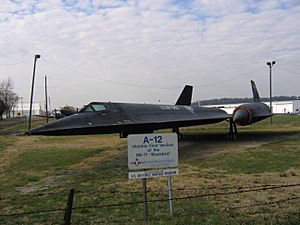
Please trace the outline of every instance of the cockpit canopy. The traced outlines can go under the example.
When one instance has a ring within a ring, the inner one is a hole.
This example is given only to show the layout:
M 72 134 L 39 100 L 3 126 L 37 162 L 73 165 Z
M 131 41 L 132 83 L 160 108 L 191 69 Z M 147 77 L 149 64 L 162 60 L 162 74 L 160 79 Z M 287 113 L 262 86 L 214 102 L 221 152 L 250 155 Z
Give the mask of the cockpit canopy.
M 80 111 L 81 112 L 100 112 L 105 111 L 107 110 L 104 104 L 103 103 L 99 103 L 93 102 L 83 107 Z

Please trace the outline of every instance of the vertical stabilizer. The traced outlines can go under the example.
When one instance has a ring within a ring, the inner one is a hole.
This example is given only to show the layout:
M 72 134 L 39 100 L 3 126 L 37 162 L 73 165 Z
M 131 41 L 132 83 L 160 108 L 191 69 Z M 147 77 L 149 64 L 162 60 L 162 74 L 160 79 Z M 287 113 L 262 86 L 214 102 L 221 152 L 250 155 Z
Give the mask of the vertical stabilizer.
M 253 98 L 254 102 L 261 102 L 260 97 L 258 93 L 258 91 L 255 83 L 252 79 L 251 82 L 252 90 L 253 94 Z
M 189 85 L 185 85 L 185 86 L 175 105 L 180 105 L 189 106 L 191 105 L 192 95 L 193 87 Z

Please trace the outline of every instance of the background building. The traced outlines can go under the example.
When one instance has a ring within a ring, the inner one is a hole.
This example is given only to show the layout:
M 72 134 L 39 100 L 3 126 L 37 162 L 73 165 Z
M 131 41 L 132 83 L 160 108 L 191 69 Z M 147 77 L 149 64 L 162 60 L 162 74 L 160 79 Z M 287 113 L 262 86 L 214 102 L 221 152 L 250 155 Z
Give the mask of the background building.
M 272 103 L 273 109 L 273 113 L 276 114 L 299 114 L 300 112 L 300 100 L 291 100 L 289 101 L 273 101 Z M 245 103 L 240 103 L 238 104 L 229 104 L 211 105 L 203 105 L 201 106 L 208 107 L 216 107 L 222 109 L 228 113 L 228 114 L 232 114 L 235 108 L 240 105 L 241 105 Z M 265 104 L 269 106 L 269 102 L 264 102 Z
M 31 103 L 26 103 L 18 102 L 16 106 L 13 109 L 11 113 L 12 115 L 10 116 L 15 117 L 21 117 L 25 116 L 27 117 L 29 116 L 30 104 Z M 42 113 L 41 104 L 39 103 L 33 103 L 32 106 L 32 115 L 41 115 Z

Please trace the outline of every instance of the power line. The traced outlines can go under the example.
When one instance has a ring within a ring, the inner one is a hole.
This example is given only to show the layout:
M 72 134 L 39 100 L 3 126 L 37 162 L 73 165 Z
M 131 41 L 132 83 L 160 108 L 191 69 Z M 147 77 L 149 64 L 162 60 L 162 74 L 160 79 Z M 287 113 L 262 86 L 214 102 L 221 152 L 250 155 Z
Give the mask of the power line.
M 280 66 L 277 66 L 278 68 L 284 71 L 292 73 L 299 75 L 300 75 L 300 72 L 296 72 L 292 70 L 284 68 Z
M 55 66 L 59 67 L 72 72 L 75 73 L 79 74 L 85 77 L 90 77 L 90 78 L 102 81 L 114 83 L 120 85 L 134 87 L 139 88 L 156 89 L 177 89 L 182 88 L 181 86 L 173 87 L 162 87 L 147 85 L 137 85 L 129 83 L 123 82 L 107 79 L 101 77 L 95 76 L 85 73 L 80 72 L 68 67 L 60 65 L 56 63 L 52 62 L 48 60 L 44 60 L 51 64 Z
M 26 58 L 21 61 L 16 62 L 11 64 L 0 64 L 0 67 L 10 67 L 18 65 L 28 61 L 30 61 L 28 60 L 32 58 L 30 57 L 31 58 Z
M 221 84 L 228 83 L 236 80 L 241 79 L 245 77 L 249 76 L 249 74 L 250 74 L 261 71 L 265 68 L 263 67 L 261 67 L 253 71 L 249 72 L 247 72 L 239 74 L 240 76 L 237 78 L 233 78 L 226 80 L 210 83 L 203 85 L 194 85 L 194 87 L 207 87 L 216 85 Z
M 48 60 L 43 60 L 55 66 L 80 75 L 86 77 L 90 77 L 90 78 L 102 81 L 114 83 L 120 85 L 134 87 L 138 88 L 157 89 L 168 90 L 175 89 L 179 89 L 183 87 L 181 86 L 167 87 L 163 87 L 148 85 L 141 85 L 123 82 L 118 81 L 109 79 L 106 79 L 102 77 L 95 76 L 75 70 L 69 67 L 64 66 Z M 221 81 L 206 84 L 200 85 L 192 85 L 196 88 L 201 87 L 207 87 L 230 82 L 249 76 L 249 75 L 262 70 L 264 69 L 264 67 L 260 67 L 257 69 L 249 72 L 239 73 L 237 77 Z

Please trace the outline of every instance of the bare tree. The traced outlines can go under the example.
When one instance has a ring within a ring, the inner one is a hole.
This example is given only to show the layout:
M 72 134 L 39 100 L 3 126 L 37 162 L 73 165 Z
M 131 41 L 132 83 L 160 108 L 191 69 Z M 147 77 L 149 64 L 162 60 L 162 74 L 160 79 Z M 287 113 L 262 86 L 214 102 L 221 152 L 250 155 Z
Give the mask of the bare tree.
M 0 97 L 0 120 L 3 120 L 3 114 L 5 111 L 5 105 L 3 101 L 2 101 Z
M 6 80 L 5 80 L 0 83 L 0 101 L 2 102 L 0 105 L 0 116 L 2 120 L 3 113 L 6 113 L 6 118 L 10 118 L 10 113 L 13 108 L 16 104 L 18 100 L 18 96 L 13 90 L 13 83 L 11 79 L 9 78 Z M 5 109 L 2 109 L 3 108 Z

